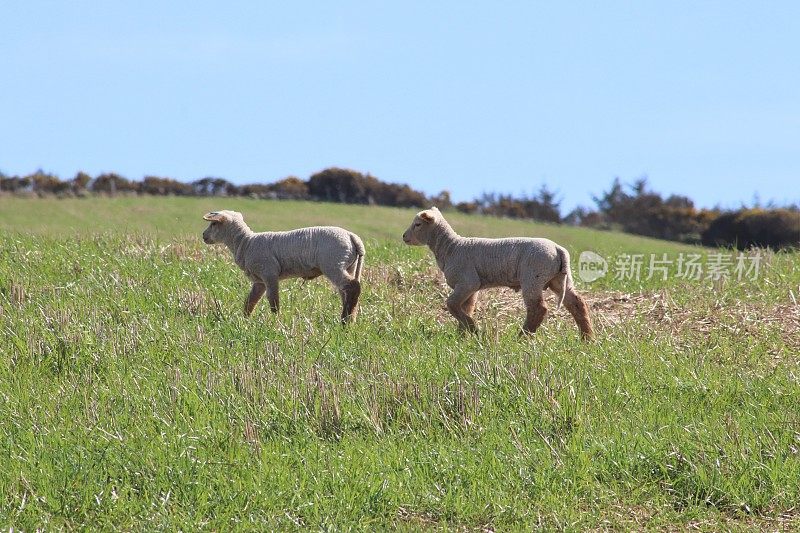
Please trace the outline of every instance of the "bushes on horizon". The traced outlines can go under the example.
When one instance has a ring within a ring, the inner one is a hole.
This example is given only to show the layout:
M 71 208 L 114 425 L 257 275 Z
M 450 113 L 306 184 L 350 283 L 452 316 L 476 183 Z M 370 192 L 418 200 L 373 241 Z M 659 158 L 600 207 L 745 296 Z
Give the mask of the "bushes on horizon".
M 430 200 L 430 204 L 437 207 L 441 210 L 447 210 L 452 208 L 453 204 L 451 198 L 450 191 L 446 190 L 442 190 L 439 194 L 431 197 Z
M 477 211 L 483 214 L 513 218 L 532 219 L 546 222 L 561 223 L 560 208 L 560 202 L 556 201 L 556 193 L 549 190 L 544 184 L 534 197 L 524 196 L 520 198 L 516 198 L 509 194 L 497 195 L 493 193 L 486 193 L 476 202 Z M 459 204 L 458 209 L 463 212 L 473 207 L 468 204 Z
M 32 191 L 38 195 L 43 196 L 49 194 L 63 194 L 70 190 L 70 183 L 62 181 L 55 175 L 44 172 L 40 170 L 28 177 L 32 185 Z
M 74 178 L 70 181 L 72 192 L 76 195 L 83 195 L 87 192 L 89 184 L 92 178 L 86 172 L 79 171 Z
M 32 181 L 27 177 L 10 176 L 0 175 L 0 191 L 14 193 L 18 194 L 19 193 L 27 192 L 31 190 Z
M 594 199 L 598 210 L 592 211 L 582 207 L 576 209 L 565 218 L 566 222 L 599 229 L 612 229 L 662 239 L 709 246 L 737 247 L 743 249 L 753 246 L 764 246 L 776 249 L 798 246 L 800 239 L 800 212 L 795 208 L 769 209 L 743 209 L 721 213 L 717 210 L 697 209 L 689 197 L 674 195 L 664 198 L 648 188 L 646 179 L 642 178 L 633 183 L 627 192 L 619 179 L 615 179 L 610 189 Z
M 469 202 L 460 202 L 455 205 L 456 210 L 462 213 L 469 214 L 473 214 L 477 213 L 480 207 L 477 201 L 473 201 Z
M 137 193 L 140 189 L 140 183 L 129 180 L 115 173 L 105 173 L 100 175 L 89 184 L 89 188 L 92 192 L 111 195 L 115 195 L 119 193 Z
M 617 177 L 610 189 L 594 199 L 598 211 L 575 210 L 566 218 L 581 225 L 601 229 L 618 229 L 625 232 L 662 239 L 690 243 L 700 243 L 700 235 L 717 213 L 713 211 L 696 209 L 692 200 L 685 196 L 673 195 L 666 198 L 648 189 L 646 177 L 639 179 L 630 186 L 630 192 L 626 191 Z
M 276 198 L 281 199 L 304 200 L 309 198 L 309 187 L 307 182 L 295 176 L 289 176 L 269 186 L 270 190 Z
M 395 206 L 400 207 L 424 207 L 428 200 L 424 194 L 404 184 L 385 183 L 368 174 L 363 174 L 354 170 L 332 167 L 313 174 L 308 181 L 308 192 L 311 198 L 318 200 L 346 203 Z
M 742 249 L 752 246 L 764 246 L 776 249 L 800 246 L 800 209 L 796 207 L 762 209 L 756 208 L 722 212 L 718 210 L 697 209 L 687 196 L 673 195 L 665 198 L 649 189 L 646 178 L 641 178 L 625 188 L 618 178 L 613 181 L 609 190 L 594 198 L 596 210 L 578 207 L 562 219 L 556 194 L 543 185 L 534 196 L 515 197 L 509 194 L 486 193 L 472 201 L 453 204 L 448 190 L 429 197 L 405 184 L 388 183 L 354 170 L 331 167 L 314 174 L 306 181 L 292 175 L 273 183 L 256 183 L 238 186 L 222 178 L 207 177 L 188 183 L 169 178 L 147 176 L 141 181 L 129 180 L 115 173 L 104 173 L 94 178 L 83 172 L 78 172 L 72 180 L 62 181 L 55 175 L 40 170 L 23 177 L 0 174 L 0 192 L 24 195 L 82 196 L 88 193 L 109 195 L 128 194 L 191 196 L 219 196 L 329 201 L 334 202 L 402 207 L 427 207 L 435 205 L 442 209 L 454 208 L 462 212 L 585 226 L 600 229 L 612 229 L 662 239 L 711 246 L 735 246 Z
M 723 213 L 712 221 L 702 234 L 702 244 L 706 246 L 730 246 L 742 250 L 753 246 L 768 247 L 776 250 L 791 247 L 800 248 L 800 211 L 789 209 L 772 209 L 768 210 L 756 208 L 754 209 L 744 209 Z
M 80 171 L 72 180 L 63 181 L 55 175 L 39 170 L 34 173 L 23 177 L 13 176 L 6 176 L 0 173 L 0 191 L 16 194 L 35 194 L 41 196 L 55 195 L 60 197 L 79 195 L 84 192 L 92 178 Z
M 337 168 L 328 168 L 312 175 L 308 181 L 308 189 L 311 197 L 318 200 L 346 203 L 369 203 L 367 192 L 365 176 L 353 170 Z
M 192 194 L 193 190 L 191 185 L 169 178 L 164 178 L 153 176 L 146 176 L 143 180 L 139 191 L 144 194 L 157 195 L 165 195 L 188 196 Z
M 222 178 L 206 177 L 191 183 L 194 195 L 203 196 L 236 196 L 238 192 L 237 186 Z

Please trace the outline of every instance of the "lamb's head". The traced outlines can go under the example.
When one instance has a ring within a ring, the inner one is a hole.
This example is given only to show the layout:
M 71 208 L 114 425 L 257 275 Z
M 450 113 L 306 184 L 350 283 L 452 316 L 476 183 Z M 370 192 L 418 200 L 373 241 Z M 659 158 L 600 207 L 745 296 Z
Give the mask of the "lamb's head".
M 408 229 L 404 232 L 403 237 L 404 242 L 409 245 L 427 245 L 433 232 L 438 224 L 444 221 L 441 213 L 435 206 L 430 209 L 422 211 L 417 214 Z
M 204 215 L 203 219 L 209 221 L 209 225 L 203 233 L 203 239 L 205 243 L 210 244 L 225 242 L 226 237 L 236 230 L 246 227 L 242 214 L 236 211 L 225 210 L 221 211 L 210 212 Z

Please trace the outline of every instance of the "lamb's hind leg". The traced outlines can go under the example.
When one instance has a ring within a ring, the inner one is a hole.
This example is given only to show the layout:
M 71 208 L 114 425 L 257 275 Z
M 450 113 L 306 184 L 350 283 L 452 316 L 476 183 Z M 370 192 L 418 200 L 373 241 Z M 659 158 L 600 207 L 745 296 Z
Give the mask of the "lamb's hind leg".
M 265 281 L 267 296 L 270 306 L 271 311 L 274 313 L 278 313 L 279 309 L 279 282 L 277 277 L 272 277 L 265 279 Z
M 342 292 L 343 307 L 341 319 L 343 323 L 352 322 L 356 320 L 358 313 L 358 303 L 361 291 L 361 282 L 355 279 L 350 279 L 346 284 Z
M 348 282 L 349 288 L 349 292 L 347 305 L 348 309 L 348 321 L 353 322 L 356 320 L 359 309 L 359 300 L 361 292 L 361 283 L 359 279 L 356 279 L 358 259 L 347 268 L 347 273 L 352 279 Z
M 587 305 L 582 297 L 574 291 L 573 287 L 567 287 L 564 299 L 564 305 L 572 315 L 576 322 L 580 331 L 582 338 L 586 340 L 591 339 L 594 335 L 593 328 Z
M 547 313 L 547 307 L 544 301 L 541 287 L 533 289 L 523 289 L 523 297 L 526 308 L 526 318 L 522 329 L 521 334 L 534 334 L 543 321 Z
M 342 310 L 340 319 L 343 324 L 355 321 L 358 313 L 358 303 L 361 291 L 361 284 L 345 269 L 340 270 L 323 272 L 337 289 L 340 295 L 342 303 Z

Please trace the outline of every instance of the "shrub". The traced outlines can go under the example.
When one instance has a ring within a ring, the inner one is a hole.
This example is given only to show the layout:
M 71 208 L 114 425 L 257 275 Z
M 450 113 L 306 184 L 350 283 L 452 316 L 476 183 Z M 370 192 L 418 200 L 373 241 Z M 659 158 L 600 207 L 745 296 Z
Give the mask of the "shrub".
M 206 177 L 192 182 L 191 187 L 192 185 L 193 194 L 201 196 L 234 196 L 238 194 L 238 190 L 237 186 L 222 178 Z
M 146 176 L 143 181 L 140 188 L 141 192 L 145 194 L 158 195 L 175 195 L 184 196 L 191 195 L 193 191 L 191 185 L 169 178 L 164 178 L 153 176 Z
M 31 179 L 27 177 L 9 176 L 0 176 L 0 191 L 15 193 L 30 191 L 32 184 Z
M 100 175 L 91 182 L 90 187 L 91 192 L 102 193 L 110 195 L 114 195 L 118 193 L 134 192 L 138 192 L 141 183 L 129 180 L 115 173 L 105 173 Z
M 406 185 L 383 182 L 368 174 L 365 175 L 353 170 L 333 167 L 323 170 L 311 176 L 308 181 L 308 194 L 316 200 L 362 204 L 374 204 L 404 207 L 422 207 L 428 202 L 424 193 L 417 191 Z
M 308 199 L 309 195 L 309 186 L 306 182 L 294 176 L 289 176 L 269 186 L 269 190 L 279 199 L 296 199 L 294 200 Z
M 724 213 L 711 222 L 708 228 L 702 233 L 702 243 L 707 246 L 733 246 L 739 249 L 745 249 L 753 246 L 768 247 L 775 249 L 794 247 L 800 246 L 800 211 L 789 209 L 743 209 Z

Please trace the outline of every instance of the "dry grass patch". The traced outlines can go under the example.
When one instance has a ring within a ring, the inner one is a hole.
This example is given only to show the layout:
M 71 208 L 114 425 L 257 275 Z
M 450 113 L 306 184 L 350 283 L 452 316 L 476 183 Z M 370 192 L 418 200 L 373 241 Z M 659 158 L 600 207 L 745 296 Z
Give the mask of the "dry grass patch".
M 210 310 L 214 308 L 204 292 L 187 290 L 178 290 L 176 298 L 177 302 L 180 309 L 192 316 L 203 316 Z M 219 303 L 214 301 L 215 306 L 219 308 Z
M 668 290 L 651 292 L 628 293 L 619 291 L 587 292 L 585 297 L 600 331 L 615 329 L 629 322 L 638 322 L 643 319 L 646 323 L 662 332 L 681 337 L 692 335 L 710 336 L 715 333 L 723 332 L 732 336 L 763 336 L 766 331 L 779 331 L 782 342 L 795 353 L 800 352 L 800 304 L 786 303 L 741 302 L 734 306 L 718 299 L 707 305 L 702 299 L 697 306 L 685 306 L 676 301 Z M 505 307 L 518 308 L 513 302 L 507 302 Z M 499 295 L 496 302 L 501 302 L 506 297 Z
M 719 333 L 733 337 L 771 338 L 776 331 L 779 339 L 771 355 L 779 360 L 800 352 L 800 303 L 789 301 L 785 303 L 770 303 L 759 301 L 730 303 L 720 299 L 698 298 L 695 305 L 687 305 L 675 300 L 673 290 L 663 289 L 658 291 L 627 292 L 619 291 L 582 291 L 599 333 L 612 333 L 627 324 L 645 322 L 651 329 L 678 338 L 697 336 L 708 338 Z M 446 325 L 455 324 L 446 306 L 445 300 L 450 291 L 441 272 L 434 266 L 412 276 L 406 275 L 400 267 L 383 265 L 369 270 L 366 278 L 372 284 L 387 284 L 409 291 L 424 292 L 431 305 L 418 311 L 426 315 L 432 315 L 437 324 Z M 475 315 L 479 325 L 495 329 L 516 325 L 524 318 L 525 307 L 519 292 L 505 288 L 491 288 L 479 292 Z M 556 318 L 571 320 L 564 308 L 555 313 L 558 296 L 547 290 L 544 295 L 548 301 L 550 319 Z

